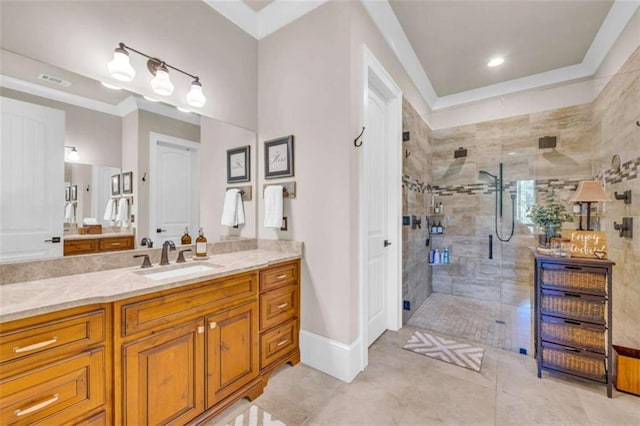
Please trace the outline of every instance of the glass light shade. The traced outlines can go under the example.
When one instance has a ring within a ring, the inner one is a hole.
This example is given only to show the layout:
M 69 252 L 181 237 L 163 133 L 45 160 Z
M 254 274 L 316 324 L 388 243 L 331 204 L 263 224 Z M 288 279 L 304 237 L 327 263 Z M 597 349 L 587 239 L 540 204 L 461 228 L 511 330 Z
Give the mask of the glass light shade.
M 570 202 L 605 202 L 612 201 L 611 199 L 605 192 L 600 181 L 594 180 L 589 181 L 580 181 L 575 194 L 570 200 Z
M 159 95 L 164 96 L 170 96 L 174 90 L 174 86 L 170 80 L 168 71 L 160 67 L 156 68 L 156 74 L 154 78 L 150 82 L 153 91 Z
M 206 98 L 203 93 L 201 84 L 197 81 L 192 82 L 190 91 L 188 92 L 186 96 L 188 104 L 194 107 L 203 107 L 206 102 Z
M 68 160 L 73 161 L 77 161 L 80 159 L 79 154 L 76 148 L 72 146 L 71 150 L 68 155 Z
M 128 82 L 132 81 L 136 74 L 135 70 L 131 65 L 129 61 L 129 56 L 127 51 L 121 48 L 115 50 L 113 59 L 107 65 L 108 70 L 113 77 L 118 80 Z

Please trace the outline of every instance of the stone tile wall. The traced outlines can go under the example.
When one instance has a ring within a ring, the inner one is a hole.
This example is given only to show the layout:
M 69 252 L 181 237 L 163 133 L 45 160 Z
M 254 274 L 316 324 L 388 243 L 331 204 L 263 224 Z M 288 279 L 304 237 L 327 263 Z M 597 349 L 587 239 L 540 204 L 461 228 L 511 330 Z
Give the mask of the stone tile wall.
M 635 122 L 640 121 L 640 47 L 610 80 L 593 104 L 593 149 L 600 167 L 596 171 L 599 177 L 604 177 L 606 191 L 613 200 L 615 192 L 621 193 L 627 190 L 632 190 L 632 204 L 626 204 L 622 201 L 615 200 L 605 204 L 601 222 L 602 230 L 606 232 L 610 259 L 616 263 L 613 270 L 613 343 L 619 345 L 640 349 L 640 181 L 638 174 L 640 167 L 640 126 Z M 614 221 L 620 223 L 624 216 L 633 217 L 635 229 L 633 239 L 621 238 L 613 226 Z M 619 171 L 611 168 L 611 158 L 617 154 L 621 158 L 621 166 Z
M 411 310 L 403 310 L 403 324 L 414 313 L 432 291 L 431 278 L 428 262 L 428 252 L 429 248 L 425 246 L 425 241 L 428 235 L 425 225 L 426 206 L 425 201 L 429 196 L 429 188 L 426 182 L 430 180 L 429 165 L 429 128 L 411 105 L 403 99 L 403 131 L 410 131 L 410 140 L 402 143 L 403 155 L 403 215 L 407 216 L 416 215 L 422 222 L 421 228 L 412 229 L 411 225 L 402 227 L 403 249 L 403 299 L 410 302 Z

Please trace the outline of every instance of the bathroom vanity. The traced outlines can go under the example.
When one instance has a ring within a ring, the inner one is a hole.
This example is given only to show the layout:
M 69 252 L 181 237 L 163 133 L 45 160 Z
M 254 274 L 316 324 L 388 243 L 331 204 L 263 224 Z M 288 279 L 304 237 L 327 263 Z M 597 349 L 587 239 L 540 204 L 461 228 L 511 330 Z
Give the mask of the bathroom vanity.
M 611 289 L 613 261 L 583 258 L 564 258 L 542 255 L 532 249 L 535 259 L 535 335 L 538 378 L 542 376 L 542 369 L 601 383 L 606 385 L 608 398 L 612 396 L 612 343 L 611 339 L 612 305 Z
M 297 364 L 300 358 L 298 339 L 300 311 L 300 254 L 261 250 L 250 250 L 211 256 L 207 262 L 188 262 L 185 267 L 208 264 L 211 269 L 167 279 L 153 271 L 179 271 L 183 264 L 147 270 L 128 268 L 14 284 L 4 285 L 0 331 L 0 423 L 8 425 L 34 423 L 89 425 L 197 424 L 213 416 L 240 398 L 254 399 L 261 394 L 271 372 L 285 363 Z M 18 285 L 26 292 L 55 293 L 60 295 L 19 308 L 6 308 L 17 297 Z

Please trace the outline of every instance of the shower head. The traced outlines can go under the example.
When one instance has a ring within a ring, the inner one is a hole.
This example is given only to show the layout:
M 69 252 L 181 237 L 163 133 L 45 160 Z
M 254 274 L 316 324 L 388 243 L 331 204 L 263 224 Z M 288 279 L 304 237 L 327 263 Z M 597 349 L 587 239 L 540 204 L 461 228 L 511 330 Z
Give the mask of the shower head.
M 483 170 L 479 171 L 479 174 L 485 174 L 489 176 L 495 180 L 499 179 L 498 178 L 497 176 Z

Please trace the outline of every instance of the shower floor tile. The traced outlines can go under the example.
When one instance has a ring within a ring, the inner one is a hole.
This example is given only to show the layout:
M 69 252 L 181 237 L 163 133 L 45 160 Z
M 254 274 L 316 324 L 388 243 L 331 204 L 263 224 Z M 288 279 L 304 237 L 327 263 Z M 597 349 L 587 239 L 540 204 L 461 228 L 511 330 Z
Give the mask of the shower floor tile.
M 518 352 L 521 348 L 527 350 L 528 354 L 532 354 L 531 328 L 531 308 L 527 305 L 516 306 L 437 293 L 432 293 L 416 311 L 406 324 L 469 341 Z

